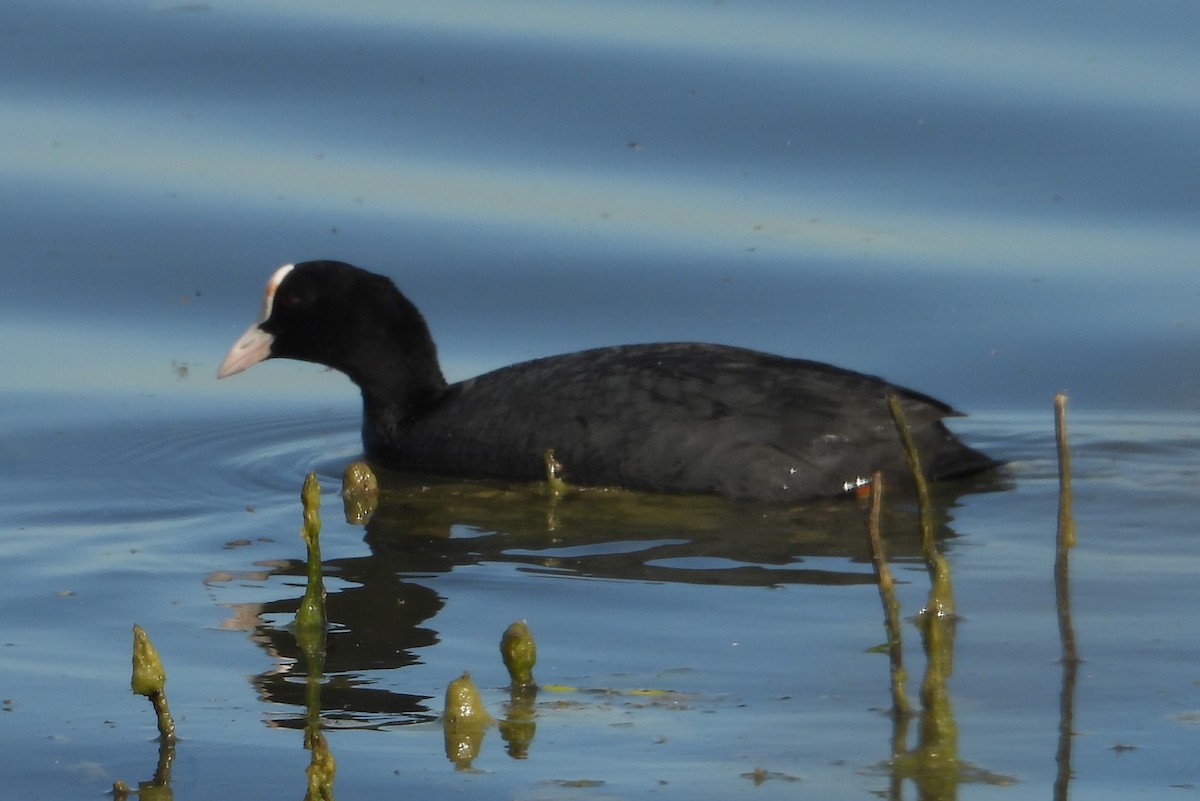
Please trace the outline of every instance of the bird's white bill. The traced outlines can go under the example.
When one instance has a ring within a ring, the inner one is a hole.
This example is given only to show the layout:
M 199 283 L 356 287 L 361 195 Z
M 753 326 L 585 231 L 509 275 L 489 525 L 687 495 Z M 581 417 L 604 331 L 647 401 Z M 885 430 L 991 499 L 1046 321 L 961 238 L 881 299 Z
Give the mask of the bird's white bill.
M 218 379 L 239 373 L 270 356 L 273 336 L 261 330 L 259 326 L 271 317 L 275 294 L 279 286 L 295 266 L 289 263 L 281 266 L 274 272 L 268 281 L 264 291 L 263 305 L 259 321 L 248 329 L 234 344 L 226 355 L 217 372 Z
M 241 372 L 270 356 L 274 337 L 260 328 L 257 323 L 252 326 L 235 342 L 226 355 L 217 372 L 218 380 Z

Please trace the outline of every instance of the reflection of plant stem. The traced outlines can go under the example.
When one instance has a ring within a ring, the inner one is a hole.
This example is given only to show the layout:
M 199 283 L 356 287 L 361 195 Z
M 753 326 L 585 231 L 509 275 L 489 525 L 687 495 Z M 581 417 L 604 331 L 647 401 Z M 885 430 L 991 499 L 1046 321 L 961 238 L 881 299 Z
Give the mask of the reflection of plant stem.
M 304 801 L 333 801 L 332 787 L 336 766 L 325 737 L 321 731 L 317 730 L 311 740 L 310 746 L 312 754 L 310 764 L 306 771 L 307 789 Z
M 892 757 L 889 774 L 889 785 L 887 795 L 888 801 L 901 801 L 903 782 L 905 778 L 904 762 L 907 758 L 907 742 L 909 723 L 913 717 L 894 715 L 893 720 L 891 750 Z
M 897 717 L 893 730 L 890 798 L 899 799 L 900 778 L 909 778 L 917 785 L 919 798 L 934 801 L 949 801 L 957 797 L 957 789 L 966 776 L 967 768 L 958 758 L 957 729 L 947 683 L 952 670 L 956 617 L 932 614 L 926 611 L 917 618 L 926 660 L 926 667 L 920 690 L 921 708 L 918 727 L 918 742 L 915 748 L 906 751 L 901 719 Z
M 153 783 L 155 786 L 169 788 L 171 777 L 171 769 L 175 753 L 175 744 L 172 742 L 160 741 L 158 755 L 158 760 L 154 776 Z M 145 798 L 144 794 L 140 797 Z
M 319 735 L 321 727 L 321 687 L 323 679 L 323 667 L 325 655 L 325 640 L 324 631 L 307 630 L 298 628 L 296 632 L 297 640 L 306 665 L 305 681 L 306 733 L 306 748 L 315 735 Z
M 955 797 L 961 774 L 957 751 L 957 728 L 947 684 L 953 668 L 953 653 L 956 618 L 926 613 L 921 616 L 920 625 L 927 662 L 920 693 L 922 708 L 919 721 L 919 740 L 917 755 L 920 769 L 916 777 L 921 798 L 949 799 Z
M 149 782 L 138 782 L 138 788 L 135 794 L 140 801 L 170 801 L 174 795 L 170 785 L 170 765 L 175 759 L 175 743 L 160 739 L 158 743 L 158 763 L 155 767 L 154 776 Z M 125 783 L 119 780 L 113 783 L 113 801 L 126 801 L 130 795 L 130 790 Z
M 923 553 L 931 583 L 927 604 L 918 619 L 926 661 L 926 668 L 920 691 L 919 741 L 916 748 L 895 758 L 896 770 L 912 777 L 917 784 L 920 798 L 951 799 L 955 797 L 961 774 L 957 751 L 957 732 L 947 681 L 952 672 L 955 618 L 951 579 L 948 563 L 938 551 L 933 534 L 932 511 L 927 488 L 918 453 L 898 398 L 889 394 L 887 401 L 898 431 L 917 492 Z
M 1075 640 L 1071 611 L 1069 584 L 1069 550 L 1075 545 L 1075 529 L 1072 513 L 1072 498 L 1069 449 L 1067 441 L 1065 416 L 1066 396 L 1059 392 L 1054 398 L 1059 480 L 1059 504 L 1056 542 L 1055 579 L 1056 603 L 1062 653 L 1063 674 L 1060 701 L 1059 739 L 1056 755 L 1057 773 L 1054 788 L 1054 798 L 1058 801 L 1067 800 L 1071 773 L 1071 763 L 1073 728 L 1073 703 L 1079 658 Z
M 505 709 L 504 718 L 498 722 L 500 733 L 506 744 L 506 751 L 512 759 L 524 759 L 528 757 L 529 749 L 536 732 L 536 714 L 537 685 L 531 685 L 520 689 L 513 687 L 510 692 L 510 699 Z
M 903 664 L 900 618 L 900 606 L 895 594 L 894 581 L 887 564 L 885 551 L 880 532 L 880 521 L 883 487 L 881 472 L 875 471 L 872 482 L 871 503 L 868 530 L 870 547 L 876 580 L 884 610 L 890 667 L 893 714 L 903 717 L 911 715 L 911 708 L 905 690 L 906 673 Z
M 138 783 L 138 789 L 133 793 L 141 801 L 168 801 L 174 796 L 170 785 L 171 777 L 171 768 L 175 753 L 175 744 L 160 738 L 157 763 L 153 780 Z M 113 783 L 112 793 L 114 801 L 127 801 L 130 795 L 130 791 L 124 781 L 118 780 Z

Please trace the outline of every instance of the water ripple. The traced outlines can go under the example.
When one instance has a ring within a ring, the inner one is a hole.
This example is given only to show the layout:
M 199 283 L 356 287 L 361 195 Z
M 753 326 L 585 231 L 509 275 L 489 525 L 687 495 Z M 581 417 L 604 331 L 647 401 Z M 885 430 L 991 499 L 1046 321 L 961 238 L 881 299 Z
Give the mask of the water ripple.
M 256 410 L 250 413 L 207 415 L 147 420 L 147 416 L 33 428 L 6 437 L 1 455 L 14 470 L 5 492 L 9 510 L 19 525 L 88 523 L 178 519 L 261 503 L 265 495 L 296 492 L 305 473 L 315 470 L 324 481 L 337 482 L 344 464 L 361 452 L 357 413 L 294 409 L 283 412 Z M 29 500 L 38 496 L 32 489 L 52 482 L 59 490 L 54 504 Z

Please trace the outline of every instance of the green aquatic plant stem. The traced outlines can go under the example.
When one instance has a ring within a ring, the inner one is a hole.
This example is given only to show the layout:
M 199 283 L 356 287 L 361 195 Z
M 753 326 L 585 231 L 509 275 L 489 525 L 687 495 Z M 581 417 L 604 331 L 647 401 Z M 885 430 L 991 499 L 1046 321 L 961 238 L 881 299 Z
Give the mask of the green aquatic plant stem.
M 1059 552 L 1063 554 L 1075 545 L 1075 529 L 1072 512 L 1071 466 L 1066 427 L 1066 406 L 1067 398 L 1065 394 L 1060 393 L 1055 396 L 1054 402 L 1059 481 L 1058 544 Z
M 175 726 L 165 694 L 165 671 L 157 652 L 144 629 L 135 623 L 133 627 L 133 643 L 131 688 L 134 693 L 148 697 L 151 701 L 156 714 L 157 724 L 163 742 L 172 744 L 175 740 Z
M 928 490 L 917 449 L 911 435 L 911 431 L 897 395 L 888 394 L 887 402 L 900 437 L 917 493 L 919 516 L 922 539 L 922 551 L 930 577 L 931 587 L 926 612 L 942 616 L 954 615 L 955 609 L 949 567 L 948 563 L 937 549 L 932 518 L 932 509 Z
M 525 620 L 517 620 L 504 631 L 500 644 L 501 655 L 512 681 L 512 689 L 515 693 L 535 686 L 532 670 L 537 660 L 537 645 Z
M 447 686 L 443 719 L 443 728 L 446 756 L 455 766 L 457 770 L 470 770 L 474 760 L 479 754 L 485 732 L 495 721 L 487 712 L 479 692 L 468 672 L 464 672 L 460 677 L 453 680 Z
M 366 462 L 356 461 L 347 465 L 343 472 L 342 491 L 343 505 L 346 522 L 357 525 L 365 525 L 377 509 L 379 501 L 379 491 L 378 480 L 374 472 Z
M 303 520 L 302 537 L 307 547 L 307 577 L 306 590 L 297 611 L 295 623 L 297 631 L 308 629 L 324 629 L 326 623 L 325 600 L 319 539 L 321 524 L 319 513 L 320 497 L 320 488 L 314 473 L 310 472 L 305 479 L 301 495 L 303 510 Z
M 1057 613 L 1062 654 L 1062 675 L 1059 710 L 1059 735 L 1056 753 L 1056 775 L 1053 798 L 1067 799 L 1073 772 L 1072 766 L 1074 702 L 1080 658 L 1074 633 L 1069 584 L 1069 552 L 1076 543 L 1076 534 L 1072 511 L 1071 467 L 1066 424 L 1066 396 L 1060 392 L 1054 399 L 1059 481 L 1059 497 L 1054 574 Z
M 448 725 L 456 727 L 465 726 L 488 725 L 493 720 L 486 710 L 479 692 L 468 672 L 464 672 L 461 676 L 451 681 L 447 687 L 445 702 L 444 719 Z
M 305 801 L 333 801 L 332 785 L 337 766 L 321 728 L 320 706 L 321 686 L 326 650 L 326 593 L 324 588 L 320 544 L 321 521 L 319 516 L 320 488 L 315 474 L 310 472 L 306 477 L 302 489 L 303 524 L 301 535 L 307 549 L 306 572 L 306 589 L 296 613 L 294 633 L 306 666 L 305 698 L 306 716 L 304 747 L 311 752 L 310 764 L 306 770 L 307 789 Z
M 1076 534 L 1072 511 L 1072 498 L 1070 456 L 1067 438 L 1065 414 L 1066 396 L 1060 392 L 1055 398 L 1055 419 L 1059 480 L 1059 501 L 1056 540 L 1056 556 L 1054 569 L 1057 611 L 1064 662 L 1070 663 L 1079 661 L 1074 634 L 1069 587 L 1069 551 L 1075 546 Z
M 876 580 L 884 610 L 890 670 L 893 713 L 900 716 L 911 715 L 911 707 L 905 691 L 906 673 L 903 663 L 900 614 L 900 605 L 894 590 L 894 580 L 887 565 L 885 548 L 881 536 L 880 523 L 883 489 L 882 475 L 878 471 L 873 475 L 868 530 L 869 543 Z
M 307 547 L 306 588 L 296 613 L 294 634 L 306 664 L 306 696 L 310 723 L 319 727 L 320 687 L 325 657 L 327 615 L 325 606 L 326 594 L 323 582 L 319 536 L 321 528 L 319 513 L 320 489 L 314 473 L 309 473 L 306 477 L 301 494 L 303 517 L 302 537 Z

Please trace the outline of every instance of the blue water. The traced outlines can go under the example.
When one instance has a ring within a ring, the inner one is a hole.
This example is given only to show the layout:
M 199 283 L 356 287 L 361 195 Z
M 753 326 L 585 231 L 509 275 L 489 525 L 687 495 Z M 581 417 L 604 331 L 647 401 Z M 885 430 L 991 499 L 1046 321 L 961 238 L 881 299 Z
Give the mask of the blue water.
M 357 397 L 346 379 L 308 364 L 270 363 L 219 384 L 213 374 L 226 348 L 257 314 L 264 280 L 279 263 L 329 256 L 390 274 L 427 315 L 449 378 L 578 347 L 653 340 L 712 340 L 838 363 L 929 392 L 972 414 L 955 426 L 969 441 L 1012 461 L 1008 486 L 947 501 L 961 624 L 953 684 L 963 760 L 1018 784 L 964 782 L 962 797 L 1049 794 L 1054 780 L 1060 667 L 1049 572 L 1055 509 L 1050 397 L 1068 391 L 1078 452 L 1075 609 L 1083 654 L 1072 789 L 1082 797 L 1122 797 L 1196 785 L 1195 519 L 1200 412 L 1200 49 L 1200 10 L 1193 3 L 927 3 L 915 8 L 825 3 L 154 2 L 11 0 L 0 7 L 0 442 L 4 708 L 0 720 L 11 797 L 91 797 L 154 771 L 148 709 L 126 693 L 129 625 L 146 625 L 167 660 L 183 737 L 172 782 L 179 796 L 300 794 L 304 767 L 285 621 L 296 598 L 300 478 L 314 468 L 326 487 L 326 553 L 342 648 L 373 655 L 330 670 L 356 689 L 325 710 L 342 798 L 420 792 L 471 797 L 814 795 L 851 798 L 887 788 L 886 665 L 865 651 L 882 640 L 878 605 L 857 543 L 858 511 L 762 523 L 708 508 L 703 523 L 639 515 L 599 524 L 483 502 L 421 519 L 452 537 L 413 565 L 402 535 L 342 524 L 333 492 L 342 464 L 357 454 Z M 454 772 L 434 723 L 445 682 L 470 667 L 498 708 L 495 640 L 514 618 L 528 617 L 543 646 L 542 682 L 592 688 L 669 687 L 676 706 L 565 693 L 566 713 L 546 705 L 529 759 L 509 760 L 494 733 L 475 774 Z M 914 568 L 903 601 L 910 615 L 922 604 L 922 573 Z M 741 775 L 760 767 L 786 776 L 757 787 Z M 597 792 L 552 784 L 582 778 L 607 782 Z

